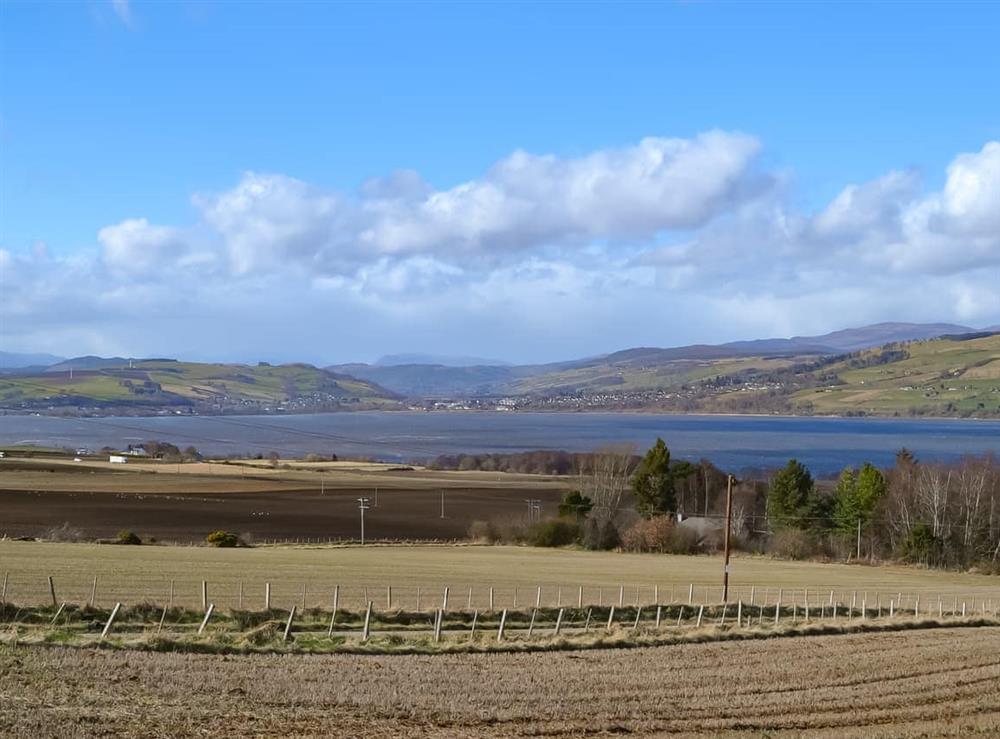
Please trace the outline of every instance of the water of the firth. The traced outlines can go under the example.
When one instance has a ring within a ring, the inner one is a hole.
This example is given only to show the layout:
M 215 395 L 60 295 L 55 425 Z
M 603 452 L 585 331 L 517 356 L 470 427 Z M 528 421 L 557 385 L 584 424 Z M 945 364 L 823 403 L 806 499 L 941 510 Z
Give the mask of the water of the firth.
M 58 418 L 39 416 L 0 416 L 0 445 L 25 444 L 79 448 L 119 447 L 148 439 L 159 439 L 212 454 L 277 453 L 296 457 L 313 452 L 394 460 L 421 460 L 441 454 L 519 451 L 541 449 L 588 451 L 610 444 L 631 442 L 643 449 L 661 435 L 678 459 L 708 458 L 721 467 L 732 471 L 779 466 L 794 456 L 822 476 L 868 460 L 879 465 L 890 465 L 897 450 L 904 446 L 924 460 L 948 460 L 967 454 L 1000 453 L 1000 421 L 825 418 L 587 413 L 369 412 L 282 416 L 106 418 Z

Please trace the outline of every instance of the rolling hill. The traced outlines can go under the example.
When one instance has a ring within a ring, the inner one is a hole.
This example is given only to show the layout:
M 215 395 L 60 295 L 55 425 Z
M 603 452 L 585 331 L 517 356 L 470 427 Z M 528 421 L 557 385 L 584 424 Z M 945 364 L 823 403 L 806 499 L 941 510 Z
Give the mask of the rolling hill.
M 183 362 L 167 359 L 127 360 L 86 357 L 67 361 L 41 371 L 0 377 L 0 408 L 27 409 L 57 407 L 86 407 L 132 409 L 172 409 L 179 412 L 253 412 L 331 410 L 346 408 L 396 407 L 396 394 L 373 383 L 303 364 L 271 365 L 263 363 L 254 366 L 246 365 Z

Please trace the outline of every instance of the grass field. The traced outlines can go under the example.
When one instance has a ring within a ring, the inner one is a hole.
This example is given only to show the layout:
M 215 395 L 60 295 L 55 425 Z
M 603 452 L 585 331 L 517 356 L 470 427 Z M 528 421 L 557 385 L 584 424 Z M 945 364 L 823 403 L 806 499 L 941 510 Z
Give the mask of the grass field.
M 208 582 L 210 600 L 220 607 L 236 607 L 241 582 L 247 607 L 262 607 L 266 581 L 272 584 L 272 606 L 285 609 L 304 603 L 311 607 L 329 607 L 334 586 L 340 586 L 341 606 L 358 609 L 370 599 L 384 604 L 387 585 L 392 587 L 393 607 L 415 608 L 419 587 L 424 609 L 440 602 L 447 586 L 454 607 L 466 607 L 471 586 L 473 607 L 486 608 L 489 588 L 493 586 L 496 607 L 513 607 L 516 587 L 519 606 L 536 602 L 539 587 L 543 606 L 576 603 L 581 585 L 587 603 L 652 603 L 656 593 L 661 602 L 686 602 L 693 583 L 695 602 L 720 603 L 722 562 L 720 557 L 651 555 L 492 546 L 257 547 L 249 549 L 215 549 L 204 547 L 126 547 L 107 545 L 0 541 L 0 570 L 9 573 L 7 600 L 25 604 L 50 602 L 47 577 L 54 577 L 58 600 L 82 603 L 89 599 L 95 574 L 98 578 L 98 604 L 151 602 L 164 604 L 174 581 L 174 604 L 194 607 L 200 604 L 202 579 Z M 948 607 L 956 601 L 1000 601 L 1000 584 L 995 577 L 902 567 L 849 565 L 783 561 L 749 556 L 732 560 L 731 599 L 750 600 L 752 587 L 755 603 L 776 601 L 779 587 L 787 604 L 808 594 L 813 605 L 828 601 L 831 590 L 840 603 L 866 598 L 873 607 L 901 594 L 909 608 L 919 596 L 927 609 L 936 608 L 939 596 Z
M 1000 628 L 965 628 L 839 636 L 822 636 L 584 652 L 421 656 L 228 656 L 0 646 L 0 734 L 17 737 L 84 736 L 266 736 L 467 737 L 564 736 L 865 737 L 944 737 L 995 736 L 1000 730 Z

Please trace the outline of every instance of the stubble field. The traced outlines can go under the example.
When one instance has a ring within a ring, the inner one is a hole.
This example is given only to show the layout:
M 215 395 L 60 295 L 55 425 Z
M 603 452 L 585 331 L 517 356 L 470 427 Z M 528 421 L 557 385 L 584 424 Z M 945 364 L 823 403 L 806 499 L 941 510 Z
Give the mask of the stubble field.
M 0 646 L 0 733 L 14 737 L 83 736 L 363 736 L 369 737 L 668 736 L 721 736 L 902 737 L 995 736 L 1000 728 L 1000 628 L 960 628 L 907 632 L 805 637 L 582 652 L 419 656 L 301 656 L 262 655 L 228 656 Z

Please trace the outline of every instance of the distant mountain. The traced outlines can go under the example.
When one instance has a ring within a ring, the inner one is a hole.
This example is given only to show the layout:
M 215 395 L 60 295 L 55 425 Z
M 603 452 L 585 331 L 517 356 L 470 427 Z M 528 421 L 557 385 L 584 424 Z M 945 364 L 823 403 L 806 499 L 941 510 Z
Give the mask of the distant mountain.
M 460 366 L 418 362 L 394 364 L 387 363 L 337 365 L 327 368 L 373 382 L 407 397 L 470 397 L 488 395 L 516 395 L 546 393 L 570 393 L 622 387 L 649 389 L 666 386 L 691 370 L 691 362 L 717 362 L 729 359 L 829 356 L 853 352 L 892 343 L 974 332 L 973 328 L 952 324 L 882 323 L 817 335 L 729 342 L 717 345 L 699 344 L 668 348 L 646 347 L 631 348 L 596 357 L 564 362 L 533 365 L 472 364 Z M 421 355 L 394 355 L 405 359 Z
M 0 368 L 44 367 L 64 360 L 63 358 L 49 354 L 41 353 L 24 353 L 4 352 L 0 351 Z
M 497 366 L 509 366 L 511 363 L 500 360 L 469 356 L 457 356 L 414 353 L 401 353 L 386 355 L 379 358 L 374 364 L 381 367 L 408 365 L 434 365 L 450 367 Z
M 890 343 L 929 339 L 947 335 L 955 335 L 975 332 L 977 329 L 959 325 L 943 323 L 922 324 L 906 323 L 880 323 L 863 327 L 841 330 L 819 336 L 803 337 L 793 337 L 790 341 L 820 345 L 844 353 L 858 351 Z

